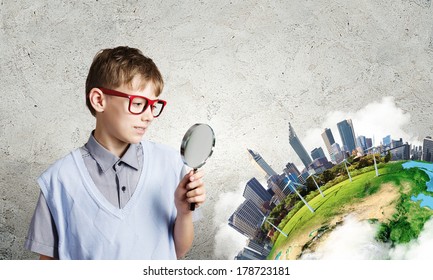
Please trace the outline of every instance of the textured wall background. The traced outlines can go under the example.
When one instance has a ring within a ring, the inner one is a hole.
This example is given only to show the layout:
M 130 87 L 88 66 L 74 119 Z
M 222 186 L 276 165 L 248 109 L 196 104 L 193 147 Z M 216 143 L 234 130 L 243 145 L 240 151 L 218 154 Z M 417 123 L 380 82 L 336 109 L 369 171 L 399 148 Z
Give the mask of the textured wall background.
M 385 96 L 393 96 L 393 103 L 411 118 L 402 129 L 419 140 L 433 133 L 432 93 L 433 79 L 433 12 L 430 0 L 290 1 L 160 1 L 97 0 L 91 1 L 8 1 L 0 0 L 0 86 L 2 94 L 0 129 L 0 156 L 0 259 L 31 259 L 37 256 L 23 250 L 23 243 L 38 194 L 36 178 L 53 161 L 86 142 L 94 121 L 84 104 L 84 84 L 88 69 L 95 53 L 102 48 L 127 45 L 139 48 L 156 62 L 165 77 L 166 87 L 163 96 L 169 103 L 163 117 L 154 122 L 148 138 L 178 148 L 184 133 L 190 125 L 199 122 L 209 123 L 214 129 L 217 136 L 215 153 L 205 167 L 209 201 L 203 208 L 205 219 L 197 225 L 197 237 L 188 259 L 209 259 L 224 258 L 215 239 L 235 207 L 230 198 L 250 177 L 259 175 L 250 163 L 245 148 L 255 148 L 279 172 L 288 161 L 297 161 L 288 142 L 288 120 L 292 123 L 301 139 L 309 128 L 320 127 L 326 113 L 337 110 L 355 112 Z M 229 206 L 221 209 L 221 200 Z

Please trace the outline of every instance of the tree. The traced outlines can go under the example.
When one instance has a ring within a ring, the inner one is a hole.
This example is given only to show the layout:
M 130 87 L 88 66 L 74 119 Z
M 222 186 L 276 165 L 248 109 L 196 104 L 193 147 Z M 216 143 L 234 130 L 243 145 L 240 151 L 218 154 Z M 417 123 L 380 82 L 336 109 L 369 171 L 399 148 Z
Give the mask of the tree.
M 323 178 L 323 183 L 325 184 L 334 178 L 334 175 L 332 171 L 330 170 L 325 170 L 321 175 L 322 180 Z
M 384 159 L 385 164 L 386 163 L 390 161 L 392 157 L 391 153 L 389 152 L 391 151 L 388 151 Z

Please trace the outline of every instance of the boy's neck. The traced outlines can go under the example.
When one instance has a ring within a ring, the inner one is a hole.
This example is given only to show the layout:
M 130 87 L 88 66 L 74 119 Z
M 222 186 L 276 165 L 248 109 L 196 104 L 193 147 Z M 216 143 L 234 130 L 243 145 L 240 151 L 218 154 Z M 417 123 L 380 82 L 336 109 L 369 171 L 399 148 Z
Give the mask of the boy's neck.
M 106 149 L 113 154 L 120 158 L 122 157 L 127 150 L 129 146 L 129 144 L 124 142 L 118 141 L 114 141 L 108 137 L 98 129 L 94 129 L 96 130 L 92 133 L 96 141 Z

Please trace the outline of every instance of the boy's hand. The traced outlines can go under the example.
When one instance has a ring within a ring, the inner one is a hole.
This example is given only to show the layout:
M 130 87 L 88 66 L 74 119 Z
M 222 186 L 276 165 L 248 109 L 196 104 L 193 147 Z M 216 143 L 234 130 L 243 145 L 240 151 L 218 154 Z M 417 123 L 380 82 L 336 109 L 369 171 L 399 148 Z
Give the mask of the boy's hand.
M 195 203 L 197 208 L 198 207 L 205 202 L 206 194 L 204 184 L 202 180 L 203 174 L 201 170 L 195 173 L 191 170 L 190 172 L 186 174 L 179 184 L 175 192 L 175 205 L 179 214 L 188 214 L 192 212 L 189 209 L 191 203 Z

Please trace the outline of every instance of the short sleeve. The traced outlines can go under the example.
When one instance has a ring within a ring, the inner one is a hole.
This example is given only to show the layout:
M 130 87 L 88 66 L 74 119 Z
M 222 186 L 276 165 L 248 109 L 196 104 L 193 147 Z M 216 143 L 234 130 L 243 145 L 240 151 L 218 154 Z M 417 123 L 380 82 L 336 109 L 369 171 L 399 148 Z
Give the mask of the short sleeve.
M 42 192 L 40 192 L 38 201 L 30 224 L 27 237 L 26 238 L 24 246 L 27 250 L 43 255 L 58 259 L 58 237 L 56 227 L 50 211 L 44 196 Z

